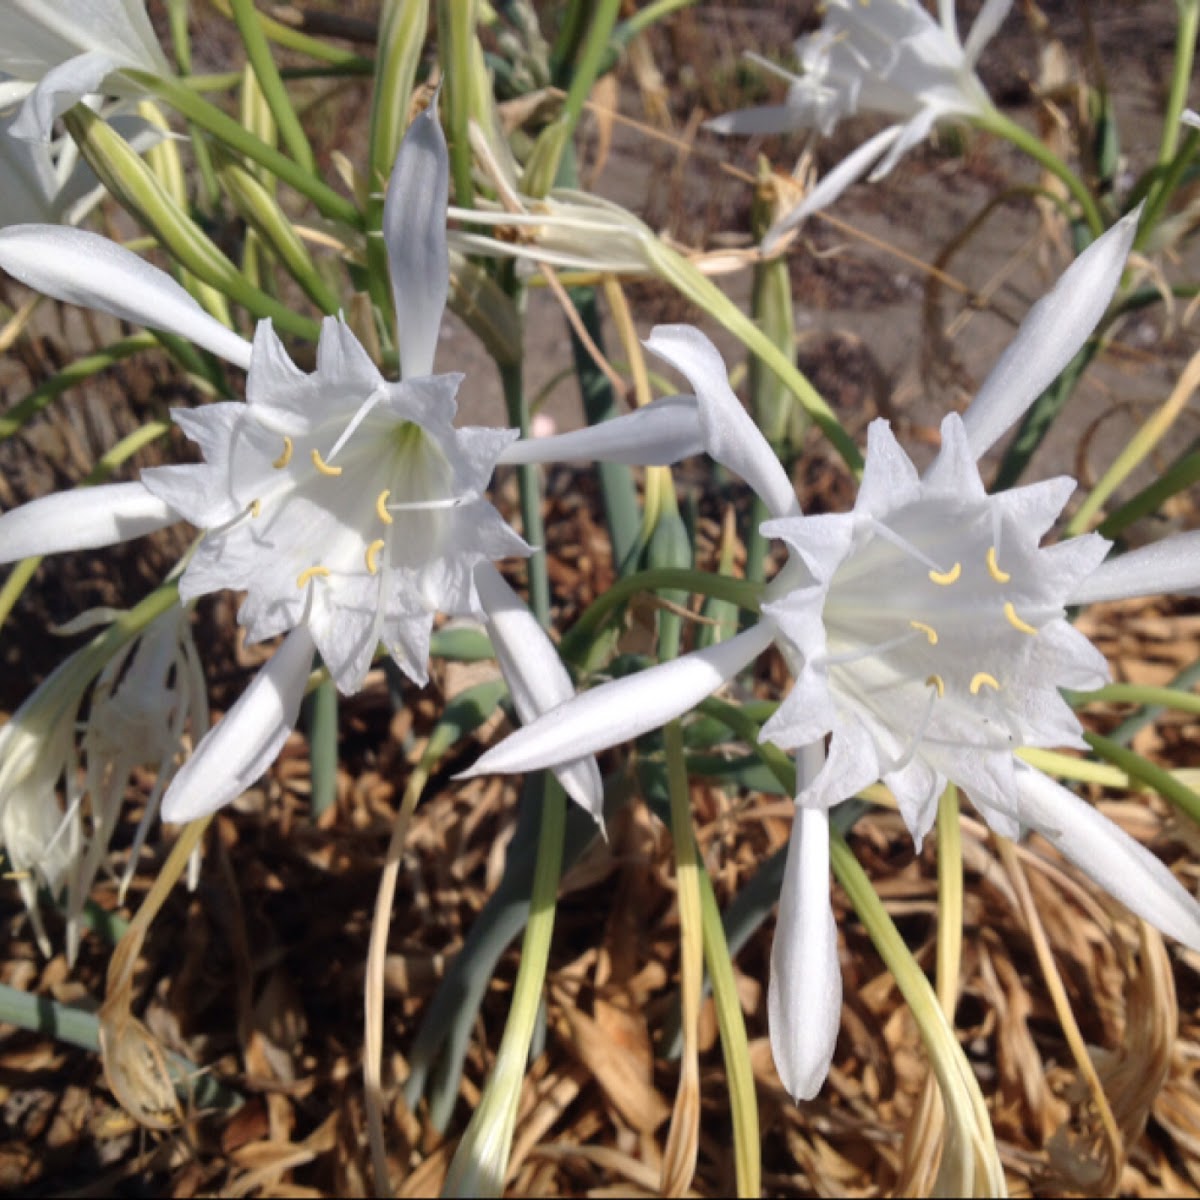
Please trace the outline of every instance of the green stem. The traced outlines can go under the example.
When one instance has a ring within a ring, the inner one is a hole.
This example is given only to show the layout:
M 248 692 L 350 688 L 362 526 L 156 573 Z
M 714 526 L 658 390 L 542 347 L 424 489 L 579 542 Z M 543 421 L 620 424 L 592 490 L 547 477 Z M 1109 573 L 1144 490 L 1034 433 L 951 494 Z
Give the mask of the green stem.
M 701 867 L 699 876 L 701 889 L 703 942 L 721 1039 L 733 1129 L 735 1173 L 739 1197 L 758 1197 L 761 1193 L 761 1145 L 756 1089 L 745 1026 L 731 955 L 717 902 L 708 873 Z
M 357 229 L 362 228 L 362 215 L 353 202 L 336 193 L 322 181 L 279 151 L 263 142 L 218 108 L 179 81 L 130 70 L 128 75 L 147 91 L 167 102 L 183 116 L 239 153 L 269 170 L 278 178 L 312 201 L 323 215 Z
M 1105 231 L 1105 223 L 1093 196 L 1078 175 L 1037 137 L 996 109 L 992 109 L 987 115 L 975 119 L 974 124 L 980 128 L 1004 138 L 1021 150 L 1061 181 L 1078 204 L 1093 238 L 1097 238 Z
M 446 88 L 447 126 L 455 202 L 460 207 L 473 207 L 474 188 L 471 171 L 472 155 L 468 133 L 470 113 L 471 52 L 476 22 L 476 0 L 438 0 L 436 9 L 442 70 Z
M 18 990 L 10 985 L 0 983 L 0 1021 L 25 1029 L 93 1053 L 100 1053 L 98 1014 L 80 1010 L 47 997 Z M 167 1051 L 167 1063 L 179 1096 L 196 1109 L 234 1111 L 246 1103 L 242 1096 L 210 1075 L 197 1071 L 195 1064 L 175 1053 Z
M 1163 474 L 1107 517 L 1097 528 L 1097 532 L 1113 541 L 1135 521 L 1157 511 L 1166 500 L 1194 486 L 1200 479 L 1200 450 L 1189 453 L 1175 463 Z
M 1120 768 L 1132 779 L 1138 780 L 1156 791 L 1178 809 L 1185 813 L 1196 823 L 1200 825 L 1200 796 L 1167 771 L 1125 747 L 1101 735 L 1085 731 L 1083 737 L 1097 754 Z
M 452 1162 L 442 1195 L 500 1196 L 503 1188 L 523 1079 L 543 991 L 554 924 L 562 861 L 566 815 L 566 795 L 553 777 L 547 774 L 544 778 L 541 819 L 530 906 L 509 1013 L 493 1071 Z
M 1180 119 L 1186 105 L 1198 32 L 1200 28 L 1200 3 L 1196 0 L 1177 0 L 1179 16 L 1171 80 L 1157 161 L 1160 166 L 1166 166 L 1175 156 L 1180 129 Z
M 40 385 L 0 416 L 0 441 L 12 436 L 22 428 L 31 418 L 40 413 L 59 396 L 77 384 L 139 352 L 160 345 L 157 337 L 151 332 L 143 332 L 115 342 L 95 353 L 76 360 Z
M 523 534 L 528 543 L 537 548 L 528 560 L 530 608 L 544 626 L 549 624 L 550 596 L 546 557 L 544 549 L 545 535 L 541 509 L 541 490 L 540 475 L 537 466 L 527 464 L 518 467 L 518 478 Z M 522 362 L 498 365 L 505 397 L 510 425 L 521 430 L 523 436 L 528 436 L 529 418 L 524 392 Z
M 1140 222 L 1134 245 L 1134 250 L 1142 250 L 1159 222 L 1164 207 L 1180 185 L 1185 175 L 1191 168 L 1200 149 L 1200 133 L 1193 129 L 1189 129 L 1183 145 L 1175 156 L 1162 168 L 1150 191 Z
M 577 59 L 565 100 L 561 119 L 566 123 L 569 137 L 580 116 L 594 84 L 606 51 L 608 42 L 621 7 L 621 0 L 601 0 L 595 7 L 590 26 L 587 32 L 581 53 Z
M 680 721 L 672 720 L 662 728 L 667 768 L 671 836 L 675 854 L 677 902 L 680 928 L 680 972 L 682 1060 L 678 1090 L 664 1157 L 664 1191 L 677 1195 L 687 1190 L 694 1175 L 698 1141 L 686 1127 L 691 1119 L 685 1097 L 687 1090 L 699 1091 L 699 1047 L 697 1037 L 701 1006 L 704 965 L 700 868 L 691 821 L 690 800 Z M 699 1113 L 699 1103 L 690 1111 Z
M 724 599 L 752 612 L 758 612 L 762 586 L 753 582 L 725 577 L 694 569 L 660 568 L 642 571 L 620 579 L 592 603 L 562 640 L 562 651 L 565 658 L 572 659 L 586 648 L 595 632 L 612 612 L 641 591 L 678 590 Z
M 368 73 L 371 66 L 370 61 L 355 53 L 335 46 L 264 14 L 258 14 L 262 29 L 266 37 L 287 49 L 293 50 L 321 62 L 337 66 L 350 67 Z M 231 0 L 211 0 L 214 6 L 229 18 L 233 16 Z
M 978 1082 L 928 980 L 900 934 L 871 883 L 843 836 L 831 827 L 830 840 L 831 865 L 878 953 L 891 972 L 919 1030 L 941 1089 L 949 1124 L 942 1171 L 953 1146 L 961 1160 L 957 1187 L 949 1195 L 1003 1194 L 1004 1182 L 987 1109 Z
M 298 165 L 309 175 L 315 174 L 315 162 L 312 150 L 291 102 L 272 56 L 269 44 L 261 23 L 261 18 L 252 0 L 231 0 L 233 16 L 241 35 L 248 59 L 285 144 Z
M 963 903 L 964 897 L 962 844 L 959 806 L 957 789 L 950 784 L 939 799 L 937 814 L 938 911 L 936 991 L 947 1020 L 952 1022 L 957 1006 L 963 935 Z
M 87 486 L 101 482 L 128 458 L 166 433 L 170 427 L 168 423 L 161 421 L 151 421 L 125 437 L 104 454 L 79 485 Z M 35 555 L 22 560 L 14 566 L 0 591 L 0 627 L 5 622 L 42 561 L 43 556 Z M 131 617 L 158 594 L 157 591 L 125 617 Z M 126 618 L 119 618 L 114 626 Z M 172 592 L 177 596 L 177 587 Z

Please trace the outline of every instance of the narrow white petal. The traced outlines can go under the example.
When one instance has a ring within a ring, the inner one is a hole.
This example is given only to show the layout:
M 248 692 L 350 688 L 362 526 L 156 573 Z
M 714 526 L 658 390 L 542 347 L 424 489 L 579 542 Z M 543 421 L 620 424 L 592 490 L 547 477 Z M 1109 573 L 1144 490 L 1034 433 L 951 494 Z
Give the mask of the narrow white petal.
M 553 643 L 530 610 L 510 587 L 491 563 L 484 562 L 475 567 L 474 577 L 480 600 L 487 616 L 487 629 L 520 720 L 526 724 L 574 696 L 574 687 Z M 603 820 L 603 784 L 595 757 L 588 755 L 558 767 L 555 773 L 568 795 L 593 816 L 598 823 Z
M 1168 537 L 1158 542 L 1105 561 L 1073 591 L 1068 599 L 1070 604 L 1084 604 L 1172 592 L 1195 592 L 1200 590 L 1200 531 L 1192 531 Z
M 1196 128 L 1200 128 L 1200 114 L 1191 109 L 1185 109 L 1181 116 L 1182 123 Z
M 982 51 L 995 34 L 1007 16 L 1012 7 L 1012 0 L 986 0 L 975 19 L 964 47 L 964 54 L 967 67 L 973 71 Z
M 1127 215 L 1084 251 L 1062 275 L 1053 289 L 1035 304 L 963 416 L 972 451 L 978 459 L 1022 417 L 1032 403 L 1054 381 L 1087 340 L 1104 313 L 1119 282 L 1137 230 L 1141 207 Z
M 448 198 L 448 152 L 434 104 L 412 122 L 401 144 L 388 187 L 384 210 L 383 233 L 387 247 L 397 326 L 397 332 L 402 378 L 409 379 L 432 374 L 437 339 L 449 287 L 449 266 L 446 225 Z
M 800 512 L 795 491 L 786 472 L 763 435 L 731 389 L 724 360 L 712 342 L 698 329 L 685 325 L 657 326 L 644 344 L 654 354 L 683 374 L 694 389 L 699 405 L 699 417 L 705 449 L 711 457 L 742 477 L 766 504 L 771 516 L 779 517 Z
M 635 738 L 686 712 L 734 676 L 770 644 L 774 630 L 769 622 L 761 622 L 730 640 L 604 684 L 562 704 L 517 731 L 482 756 L 461 778 L 491 773 L 518 773 L 555 766 Z
M 1030 767 L 1019 765 L 1017 774 L 1021 822 L 1037 831 L 1095 882 L 1140 917 L 1193 950 L 1200 950 L 1200 905 L 1158 858 L 1081 798 Z
M 938 21 L 945 33 L 957 43 L 959 39 L 956 17 L 956 0 L 938 0 L 937 4 L 938 12 Z
M 0 563 L 9 563 L 31 556 L 102 547 L 142 536 L 176 522 L 180 517 L 170 506 L 152 494 L 138 481 L 90 487 L 52 494 L 29 502 L 0 516 Z
M 41 143 L 50 141 L 55 120 L 85 96 L 97 92 L 105 78 L 119 68 L 120 64 L 107 53 L 97 50 L 73 57 L 46 72 L 26 99 L 11 127 L 12 136 Z
M 705 451 L 697 402 L 691 396 L 670 396 L 595 426 L 547 437 L 522 439 L 506 447 L 496 461 L 506 464 L 544 463 L 574 460 L 622 463 L 628 465 L 669 465 Z
M 769 1034 L 775 1064 L 785 1088 L 795 1100 L 812 1099 L 824 1084 L 834 1052 L 840 1023 L 842 988 L 836 930 L 830 899 L 828 814 L 824 810 L 796 809 L 780 900 L 779 915 L 772 951 L 768 1002 Z
M 782 105 L 751 107 L 715 117 L 705 122 L 703 128 L 724 135 L 771 135 L 785 133 L 806 127 L 802 113 L 794 106 Z
M 180 335 L 243 369 L 250 367 L 251 344 L 207 314 L 183 288 L 163 272 L 119 244 L 87 231 L 61 226 L 21 225 L 0 230 L 0 267 L 26 285 L 58 300 L 104 311 L 134 323 Z
M 314 644 L 306 627 L 301 626 L 292 631 L 223 719 L 203 738 L 193 754 L 176 775 L 162 802 L 163 820 L 183 824 L 218 810 L 246 790 L 272 763 L 295 724 L 312 663 Z
M 831 171 L 824 176 L 799 204 L 773 225 L 764 238 L 762 244 L 763 253 L 770 253 L 783 236 L 801 224 L 809 215 L 830 205 L 850 186 L 862 178 L 900 136 L 905 128 L 903 123 L 886 128 L 858 147 Z

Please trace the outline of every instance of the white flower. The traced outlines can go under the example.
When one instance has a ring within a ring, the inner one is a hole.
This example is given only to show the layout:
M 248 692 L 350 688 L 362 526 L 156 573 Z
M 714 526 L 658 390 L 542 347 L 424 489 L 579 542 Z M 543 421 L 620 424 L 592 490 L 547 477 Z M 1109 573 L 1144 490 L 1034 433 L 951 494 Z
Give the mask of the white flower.
M 1096 687 L 1108 677 L 1104 659 L 1064 618 L 1065 606 L 1200 586 L 1200 533 L 1181 535 L 1106 563 L 1109 544 L 1095 534 L 1039 546 L 1075 485 L 1062 478 L 989 497 L 982 486 L 976 460 L 1015 423 L 1078 350 L 1108 305 L 1134 237 L 1135 213 L 1088 248 L 1032 311 L 965 414 L 944 419 L 942 450 L 924 477 L 919 476 L 883 421 L 872 423 L 862 489 L 851 514 L 801 516 L 784 471 L 729 389 L 720 355 L 698 331 L 683 327 L 658 328 L 646 346 L 686 375 L 696 391 L 708 452 L 751 482 L 774 516 L 763 529 L 787 543 L 790 561 L 768 587 L 761 621 L 729 641 L 596 688 L 528 725 L 482 757 L 470 773 L 535 769 L 627 740 L 685 712 L 775 642 L 791 664 L 797 682 L 761 735 L 797 755 L 799 813 L 781 901 L 770 996 L 771 1039 L 781 1078 L 793 1096 L 810 1097 L 824 1081 L 836 1034 L 841 988 L 826 885 L 828 809 L 880 777 L 891 787 L 916 841 L 929 830 L 937 797 L 948 781 L 960 785 L 992 827 L 1009 837 L 1033 827 L 1126 906 L 1186 944 L 1200 950 L 1200 907 L 1158 860 L 1078 797 L 1013 756 L 1021 746 L 1080 745 L 1080 726 L 1057 689 Z
M 173 73 L 156 39 L 142 0 L 6 0 L 0 10 L 0 110 L 24 100 L 14 135 L 35 140 L 49 139 L 54 120 L 84 96 L 100 92 L 127 95 L 138 90 L 120 72 L 130 70 L 166 77 Z
M 158 774 L 136 834 L 121 889 L 127 886 L 160 798 L 183 747 L 184 734 L 198 739 L 209 727 L 203 679 L 184 609 L 176 603 L 137 634 L 125 634 L 115 626 L 69 657 L 27 699 L 0 732 L 0 838 L 44 952 L 51 952 L 36 903 L 39 886 L 55 894 L 66 886 L 67 954 L 73 961 L 79 944 L 81 914 L 118 822 L 133 772 L 148 765 Z M 85 696 L 88 700 L 81 755 L 76 733 Z M 95 624 L 95 614 L 85 614 L 86 624 Z
M 239 616 L 252 641 L 291 631 L 285 642 L 177 776 L 162 804 L 166 820 L 192 820 L 231 801 L 271 764 L 295 722 L 315 651 L 319 651 L 341 691 L 358 690 L 380 641 L 408 676 L 422 683 L 435 613 L 485 615 L 474 577 L 481 563 L 530 551 L 483 496 L 495 462 L 517 431 L 453 427 L 460 376 L 430 374 L 449 282 L 445 219 L 449 156 L 433 111 L 414 121 L 402 144 L 388 189 L 384 218 L 402 372 L 400 382 L 386 382 L 344 322 L 329 317 L 323 325 L 314 373 L 306 375 L 292 364 L 268 322 L 260 323 L 253 347 L 211 318 L 170 278 L 114 243 L 79 230 L 26 226 L 0 231 L 0 266 L 39 291 L 187 337 L 248 370 L 245 400 L 174 412 L 175 421 L 200 447 L 204 463 L 147 470 L 141 481 L 43 497 L 0 517 L 0 563 L 33 554 L 105 546 L 186 518 L 206 532 L 179 583 L 185 599 L 228 587 L 247 591 Z M 562 700 L 570 683 L 561 664 L 513 687 L 543 709 Z M 566 791 L 599 819 L 601 786 L 593 766 L 562 771 Z M 529 661 L 555 654 L 544 632 Z M 509 604 L 497 588 L 488 589 L 503 608 Z M 520 662 L 522 653 L 514 646 L 507 661 Z
M 981 119 L 994 109 L 974 70 L 980 54 L 1008 13 L 1013 0 L 985 0 L 965 44 L 959 40 L 953 0 L 939 1 L 936 22 L 918 0 L 827 0 L 822 28 L 796 42 L 796 55 L 804 71 L 799 77 L 781 71 L 791 82 L 785 104 L 744 110 L 712 119 L 707 126 L 721 133 L 754 134 L 814 128 L 827 137 L 841 118 L 860 111 L 879 112 L 897 121 L 854 151 L 768 233 L 764 247 L 832 200 L 870 170 L 872 181 L 885 176 L 908 150 L 928 136 L 936 121 L 949 117 Z M 778 73 L 780 69 L 754 56 L 759 63 Z
M 65 135 L 50 141 L 34 141 L 16 137 L 10 132 L 17 116 L 0 117 L 0 176 L 6 181 L 0 192 L 0 227 L 31 222 L 78 224 L 107 193 L 89 166 L 80 158 L 77 147 L 71 138 Z M 118 128 L 124 126 L 123 133 L 140 152 L 162 135 L 137 118 L 115 116 L 110 108 L 105 115 Z

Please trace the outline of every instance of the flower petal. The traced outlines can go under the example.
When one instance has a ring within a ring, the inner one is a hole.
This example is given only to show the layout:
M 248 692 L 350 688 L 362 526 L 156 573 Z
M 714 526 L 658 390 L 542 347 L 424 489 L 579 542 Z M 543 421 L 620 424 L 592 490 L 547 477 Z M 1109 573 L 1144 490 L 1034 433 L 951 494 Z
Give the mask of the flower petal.
M 515 732 L 485 754 L 460 779 L 491 773 L 518 773 L 560 765 L 636 737 L 685 712 L 727 682 L 772 642 L 774 626 L 763 621 L 729 640 L 596 687 L 560 705 Z
M 903 133 L 904 124 L 897 124 L 884 129 L 858 147 L 822 178 L 800 203 L 781 218 L 769 229 L 762 242 L 762 253 L 769 254 L 783 236 L 801 224 L 809 215 L 830 205 L 850 186 L 863 177 Z
M 314 644 L 306 628 L 301 626 L 292 631 L 223 719 L 203 738 L 190 759 L 180 769 L 162 801 L 163 820 L 182 824 L 209 814 L 234 800 L 267 769 L 279 752 L 295 723 L 312 663 Z
M 1136 233 L 1141 210 L 1139 206 L 1088 247 L 1060 278 L 1054 287 L 1030 309 L 1015 337 L 988 376 L 963 416 L 972 451 L 978 459 L 1013 426 L 1074 357 L 1100 321 L 1118 284 Z
M 1157 857 L 1085 801 L 1031 767 L 1019 763 L 1017 773 L 1021 822 L 1036 830 L 1089 877 L 1137 915 L 1193 950 L 1200 950 L 1200 905 Z
M 779 915 L 772 951 L 768 1003 L 769 1033 L 774 1060 L 784 1087 L 796 1101 L 814 1098 L 826 1079 L 836 1044 L 841 1012 L 842 984 L 837 951 L 837 934 L 830 901 L 828 813 L 799 807 L 795 814 L 780 900 Z
M 120 64 L 104 51 L 96 50 L 73 57 L 47 71 L 26 99 L 10 130 L 15 138 L 47 143 L 51 139 L 55 120 L 85 96 L 97 92 L 106 77 L 119 69 Z
M 980 54 L 996 33 L 1012 8 L 1012 0 L 985 0 L 973 23 L 964 48 L 967 69 L 974 70 Z
M 544 437 L 522 439 L 505 448 L 496 461 L 507 464 L 543 463 L 581 460 L 647 466 L 672 464 L 705 451 L 697 401 L 692 396 L 668 396 L 628 413 L 587 428 Z
M 0 230 L 0 267 L 26 285 L 58 300 L 107 312 L 119 318 L 181 336 L 246 370 L 250 365 L 251 344 L 207 314 L 187 292 L 169 276 L 119 244 L 87 231 L 61 226 L 21 225 Z
M 382 232 L 386 243 L 397 322 L 397 337 L 403 379 L 432 374 L 437 339 L 449 287 L 449 265 L 447 241 L 448 152 L 434 104 L 412 122 L 402 141 L 387 189 Z
M 0 516 L 0 563 L 10 563 L 29 556 L 102 547 L 142 536 L 176 522 L 180 517 L 170 506 L 150 493 L 139 481 L 82 488 L 52 494 L 29 502 Z
M 1200 589 L 1200 530 L 1172 536 L 1103 562 L 1069 594 L 1070 604 L 1084 604 L 1170 592 L 1195 592 Z
M 575 695 L 574 687 L 554 645 L 538 621 L 491 563 L 484 562 L 475 567 L 474 578 L 479 597 L 487 616 L 487 629 L 520 720 L 526 724 Z M 555 773 L 567 794 L 599 823 L 603 821 L 603 784 L 595 757 L 588 755 L 556 767 Z
M 729 385 L 726 367 L 720 353 L 710 340 L 695 327 L 684 325 L 657 326 L 644 344 L 648 350 L 683 374 L 694 389 L 699 405 L 699 417 L 705 449 L 712 458 L 740 475 L 762 499 L 773 517 L 798 514 L 799 506 L 791 481 L 768 443 Z
M 777 105 L 753 107 L 721 115 L 704 122 L 703 128 L 722 135 L 770 135 L 786 133 L 804 127 L 805 121 L 794 105 Z

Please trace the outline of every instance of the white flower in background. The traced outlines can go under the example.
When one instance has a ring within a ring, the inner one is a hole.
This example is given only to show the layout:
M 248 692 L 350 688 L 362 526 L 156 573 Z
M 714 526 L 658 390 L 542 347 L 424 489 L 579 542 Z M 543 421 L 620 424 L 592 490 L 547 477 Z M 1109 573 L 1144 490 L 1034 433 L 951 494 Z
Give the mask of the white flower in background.
M 106 633 L 70 656 L 41 684 L 0 731 L 0 840 L 44 953 L 51 953 L 36 901 L 40 886 L 55 896 L 66 887 L 67 954 L 73 962 L 79 943 L 81 914 L 98 871 L 104 863 L 135 769 L 151 767 L 157 776 L 135 838 L 121 887 L 127 886 L 162 793 L 183 750 L 185 734 L 196 740 L 209 728 L 204 681 L 190 633 L 186 611 L 176 603 L 124 646 L 105 645 Z M 62 632 L 72 631 L 114 614 L 103 611 L 87 614 Z M 77 734 L 85 698 L 88 714 L 83 724 L 82 755 Z
M 556 189 L 540 200 L 509 192 L 508 207 L 450 208 L 450 216 L 468 225 L 489 224 L 504 232 L 494 237 L 465 228 L 450 232 L 450 245 L 462 253 L 522 259 L 569 270 L 598 270 L 631 276 L 654 272 L 658 240 L 647 226 L 626 209 L 603 198 L 572 189 Z
M 110 485 L 36 500 L 0 517 L 0 562 L 62 550 L 101 547 L 186 519 L 206 531 L 179 583 L 185 599 L 230 587 L 247 591 L 238 617 L 253 642 L 290 631 L 286 640 L 175 778 L 162 804 L 165 819 L 182 822 L 212 812 L 244 791 L 273 761 L 294 725 L 316 650 L 343 692 L 359 689 L 380 641 L 405 673 L 422 684 L 435 613 L 485 616 L 475 570 L 496 558 L 530 553 L 483 495 L 494 465 L 517 431 L 453 427 L 460 376 L 430 374 L 449 283 L 445 220 L 449 155 L 433 111 L 415 120 L 402 143 L 388 188 L 384 216 L 402 372 L 400 382 L 385 381 L 344 321 L 326 318 L 312 375 L 296 369 L 267 321 L 260 323 L 253 347 L 203 312 L 173 280 L 116 244 L 79 230 L 29 226 L 0 231 L 0 266 L 38 291 L 184 336 L 247 370 L 246 400 L 175 411 L 175 421 L 200 447 L 204 463 L 147 470 L 141 482 Z M 514 693 L 543 709 L 561 701 L 569 684 L 561 664 L 514 683 Z M 595 763 L 559 772 L 568 793 L 599 820 L 602 799 Z M 543 631 L 536 646 L 501 657 L 518 666 L 556 654 Z
M 827 137 L 841 118 L 861 111 L 882 113 L 896 122 L 858 147 L 767 233 L 765 248 L 812 213 L 832 203 L 847 187 L 869 173 L 872 180 L 884 177 L 907 151 L 927 137 L 937 122 L 945 118 L 984 119 L 995 110 L 975 71 L 977 59 L 1010 10 L 1013 0 L 985 0 L 964 45 L 958 33 L 953 0 L 939 0 L 937 21 L 915 0 L 826 0 L 822 28 L 796 42 L 796 55 L 804 72 L 797 77 L 754 55 L 755 62 L 789 79 L 790 87 L 785 104 L 748 109 L 714 118 L 707 127 L 721 133 L 760 134 L 812 128 Z
M 185 746 L 194 746 L 210 730 L 206 683 L 191 632 L 188 607 L 176 604 L 147 627 L 134 644 L 113 657 L 101 672 L 91 692 L 83 736 L 84 788 L 88 799 L 89 819 L 84 852 L 76 858 L 70 875 L 65 915 L 68 934 L 68 957 L 73 960 L 79 937 L 78 921 L 115 830 L 135 770 L 149 766 L 156 774 L 119 883 L 118 899 L 121 903 L 137 868 L 140 853 Z
M 0 227 L 31 222 L 77 224 L 97 205 L 106 193 L 93 171 L 80 157 L 75 142 L 66 135 L 50 141 L 33 141 L 13 136 L 10 130 L 17 117 L 0 117 L 0 177 L 5 181 L 0 193 Z M 140 152 L 163 136 L 137 117 L 116 116 L 106 109 L 106 117 Z
M 795 1097 L 813 1096 L 825 1078 L 837 1036 L 841 989 L 828 887 L 828 809 L 880 778 L 889 785 L 917 842 L 927 833 L 946 782 L 958 784 L 996 832 L 1013 837 L 1024 827 L 1035 829 L 1127 907 L 1192 948 L 1200 949 L 1200 907 L 1157 859 L 1088 804 L 1013 755 L 1022 746 L 1082 745 L 1080 725 L 1057 689 L 1098 687 L 1108 678 L 1105 660 L 1064 618 L 1068 605 L 1200 587 L 1200 533 L 1180 535 L 1106 563 L 1110 544 L 1095 534 L 1039 546 L 1075 486 L 1065 477 L 988 496 L 976 460 L 1013 426 L 1087 339 L 1115 290 L 1136 229 L 1134 213 L 1087 249 L 1031 312 L 966 412 L 943 421 L 941 453 L 921 477 L 882 420 L 871 424 L 862 488 L 849 514 L 802 516 L 783 468 L 730 390 L 718 351 L 698 331 L 685 327 L 657 328 L 646 346 L 685 375 L 696 390 L 707 452 L 748 480 L 773 514 L 763 529 L 789 546 L 789 561 L 767 589 L 761 622 L 726 642 L 597 687 L 533 722 L 481 757 L 470 774 L 532 770 L 629 740 L 686 711 L 735 676 L 774 641 L 795 673 L 795 685 L 761 735 L 797 756 L 798 804 L 773 953 L 769 1008 L 774 1056 L 784 1085 Z
M 13 131 L 17 137 L 48 140 L 55 119 L 84 96 L 99 93 L 129 95 L 138 90 L 121 72 L 131 69 L 162 77 L 173 74 L 154 33 L 143 0 L 5 0 L 0 7 L 0 110 L 23 101 L 22 111 Z

